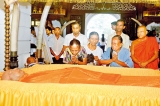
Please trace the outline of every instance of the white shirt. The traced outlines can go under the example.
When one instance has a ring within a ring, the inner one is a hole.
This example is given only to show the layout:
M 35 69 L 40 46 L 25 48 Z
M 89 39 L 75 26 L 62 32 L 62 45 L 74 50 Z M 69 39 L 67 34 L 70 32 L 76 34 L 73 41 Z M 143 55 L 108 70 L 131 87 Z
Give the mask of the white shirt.
M 75 39 L 74 38 L 80 41 L 82 47 L 83 46 L 84 46 L 88 44 L 88 40 L 86 36 L 80 33 L 79 32 L 79 36 L 75 37 L 72 32 L 71 34 L 67 34 L 65 37 L 63 45 L 68 46 L 69 46 L 71 40 Z
M 59 55 L 63 47 L 64 39 L 62 36 L 59 36 L 58 40 L 54 34 L 53 36 L 53 40 L 54 38 L 53 45 L 52 49 L 56 55 Z M 64 55 L 60 55 L 62 56 Z M 62 58 L 63 57 L 61 57 L 61 58 Z
M 53 43 L 54 41 L 53 34 L 48 35 L 50 36 L 47 35 L 47 42 L 50 49 L 50 47 L 53 48 Z
M 129 49 L 130 43 L 129 36 L 123 33 L 119 36 L 121 36 L 123 40 L 123 47 Z M 113 34 L 108 36 L 107 43 L 107 45 L 105 49 L 106 51 L 108 47 L 112 47 L 111 46 L 112 37 L 116 35 L 116 33 Z
M 117 31 L 113 30 L 112 29 L 111 34 L 115 34 L 116 32 Z
M 87 53 L 87 54 L 91 54 L 91 52 L 94 56 L 98 56 L 98 57 L 100 60 L 103 53 L 102 49 L 98 46 L 97 46 L 95 50 L 90 50 L 88 47 L 88 45 L 85 45 L 84 47 Z
M 36 36 L 35 38 L 33 34 L 31 34 L 31 39 L 30 43 L 37 45 L 37 41 Z
M 33 34 L 31 34 L 31 39 L 30 43 L 33 44 L 37 45 L 37 41 L 36 36 L 35 38 Z M 30 49 L 30 53 L 32 56 L 35 51 L 36 53 L 36 48 L 32 48 Z

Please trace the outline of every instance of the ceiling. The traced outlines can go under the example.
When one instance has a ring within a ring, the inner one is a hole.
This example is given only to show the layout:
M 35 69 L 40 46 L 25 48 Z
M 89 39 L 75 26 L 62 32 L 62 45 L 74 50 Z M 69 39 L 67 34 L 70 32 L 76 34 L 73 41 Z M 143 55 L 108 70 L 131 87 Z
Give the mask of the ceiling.
M 103 3 L 101 2 L 110 3 L 120 2 L 125 3 L 145 3 L 159 5 L 160 7 L 160 0 L 19 0 L 17 1 L 24 2 L 31 2 L 32 3 L 36 1 L 37 3 L 37 1 L 40 2 L 62 2 L 77 3 L 83 3 L 87 2 L 96 3 Z

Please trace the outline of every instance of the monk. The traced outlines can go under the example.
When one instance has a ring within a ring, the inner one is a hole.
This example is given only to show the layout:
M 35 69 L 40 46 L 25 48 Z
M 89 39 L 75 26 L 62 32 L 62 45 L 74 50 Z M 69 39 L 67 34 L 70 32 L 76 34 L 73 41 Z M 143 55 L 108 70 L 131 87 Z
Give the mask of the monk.
M 79 83 L 96 84 L 113 84 L 117 82 L 121 75 L 119 74 L 115 74 L 96 72 L 80 68 L 76 67 L 70 67 L 72 68 L 67 68 L 55 70 L 49 70 L 38 72 L 32 74 L 28 74 L 23 71 L 19 69 L 18 68 L 5 71 L 2 75 L 2 80 L 7 80 L 18 81 L 32 83 Z
M 67 68 L 54 70 L 49 70 L 38 72 L 32 74 L 28 74 L 21 70 L 17 68 L 5 71 L 2 76 L 2 80 L 8 80 L 25 82 L 30 83 L 69 83 L 74 83 L 91 84 L 104 84 L 117 85 L 121 85 L 140 86 L 145 86 L 156 87 L 160 87 L 160 76 L 124 76 L 120 74 L 116 74 L 108 73 L 97 72 L 81 68 L 77 67 L 71 67 Z
M 2 74 L 2 78 L 0 79 L 4 80 L 8 80 L 19 81 L 20 79 L 21 78 L 26 75 L 26 73 L 18 68 L 13 68 L 15 69 L 11 69 L 6 71 Z
M 131 47 L 131 56 L 134 63 L 134 67 L 137 68 L 145 68 L 158 69 L 158 53 L 159 49 L 158 48 L 158 44 L 155 37 L 148 37 L 146 36 L 148 32 L 147 31 L 146 27 L 144 26 L 139 26 L 137 30 L 137 33 L 138 39 L 136 39 L 136 40 L 132 42 Z
M 145 86 L 156 87 L 160 87 L 160 76 L 124 76 L 120 74 L 106 73 L 101 72 L 97 72 L 81 68 L 77 67 L 68 67 L 70 68 L 66 68 L 54 70 L 49 70 L 37 72 L 32 74 L 28 74 L 21 70 L 17 68 L 5 71 L 2 76 L 2 80 L 8 80 L 25 82 L 30 83 L 68 83 L 66 84 L 71 83 L 93 84 L 104 84 L 117 85 L 121 85 L 140 86 Z

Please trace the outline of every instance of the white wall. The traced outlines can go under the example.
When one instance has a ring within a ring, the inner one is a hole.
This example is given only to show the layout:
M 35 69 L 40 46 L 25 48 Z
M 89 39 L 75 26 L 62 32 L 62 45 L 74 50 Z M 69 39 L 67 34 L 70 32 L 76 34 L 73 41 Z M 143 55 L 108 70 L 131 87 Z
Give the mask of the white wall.
M 20 21 L 19 25 L 18 42 L 18 62 L 19 68 L 20 68 L 24 67 L 25 61 L 26 63 L 26 58 L 30 56 L 30 34 L 31 18 L 31 4 L 30 4 L 26 2 L 24 3 L 19 3 L 20 9 Z M 0 0 L 0 29 L 1 33 L 0 31 L 0 70 L 3 70 L 4 66 L 4 59 L 5 61 L 4 56 L 5 55 L 4 52 L 5 49 L 4 44 L 5 43 L 4 40 L 5 33 L 4 24 L 5 20 L 3 19 L 5 19 L 4 14 L 5 14 L 3 10 L 4 10 L 4 0 Z M 11 8 L 12 10 L 12 5 Z
M 26 58 L 30 56 L 30 34 L 31 18 L 31 4 L 27 3 L 20 3 L 20 19 L 19 28 L 18 43 L 18 60 L 19 68 L 20 68 L 24 67 L 25 61 L 26 63 Z

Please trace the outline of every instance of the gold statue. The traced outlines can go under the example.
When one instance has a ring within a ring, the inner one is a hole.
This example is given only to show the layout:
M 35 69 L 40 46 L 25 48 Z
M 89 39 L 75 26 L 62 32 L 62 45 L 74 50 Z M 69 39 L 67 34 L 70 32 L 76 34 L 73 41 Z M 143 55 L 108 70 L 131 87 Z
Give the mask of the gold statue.
M 35 5 L 33 8 L 33 12 L 32 10 L 33 13 L 37 13 L 37 7 Z
M 42 7 L 40 7 L 38 11 L 38 13 L 42 13 Z

